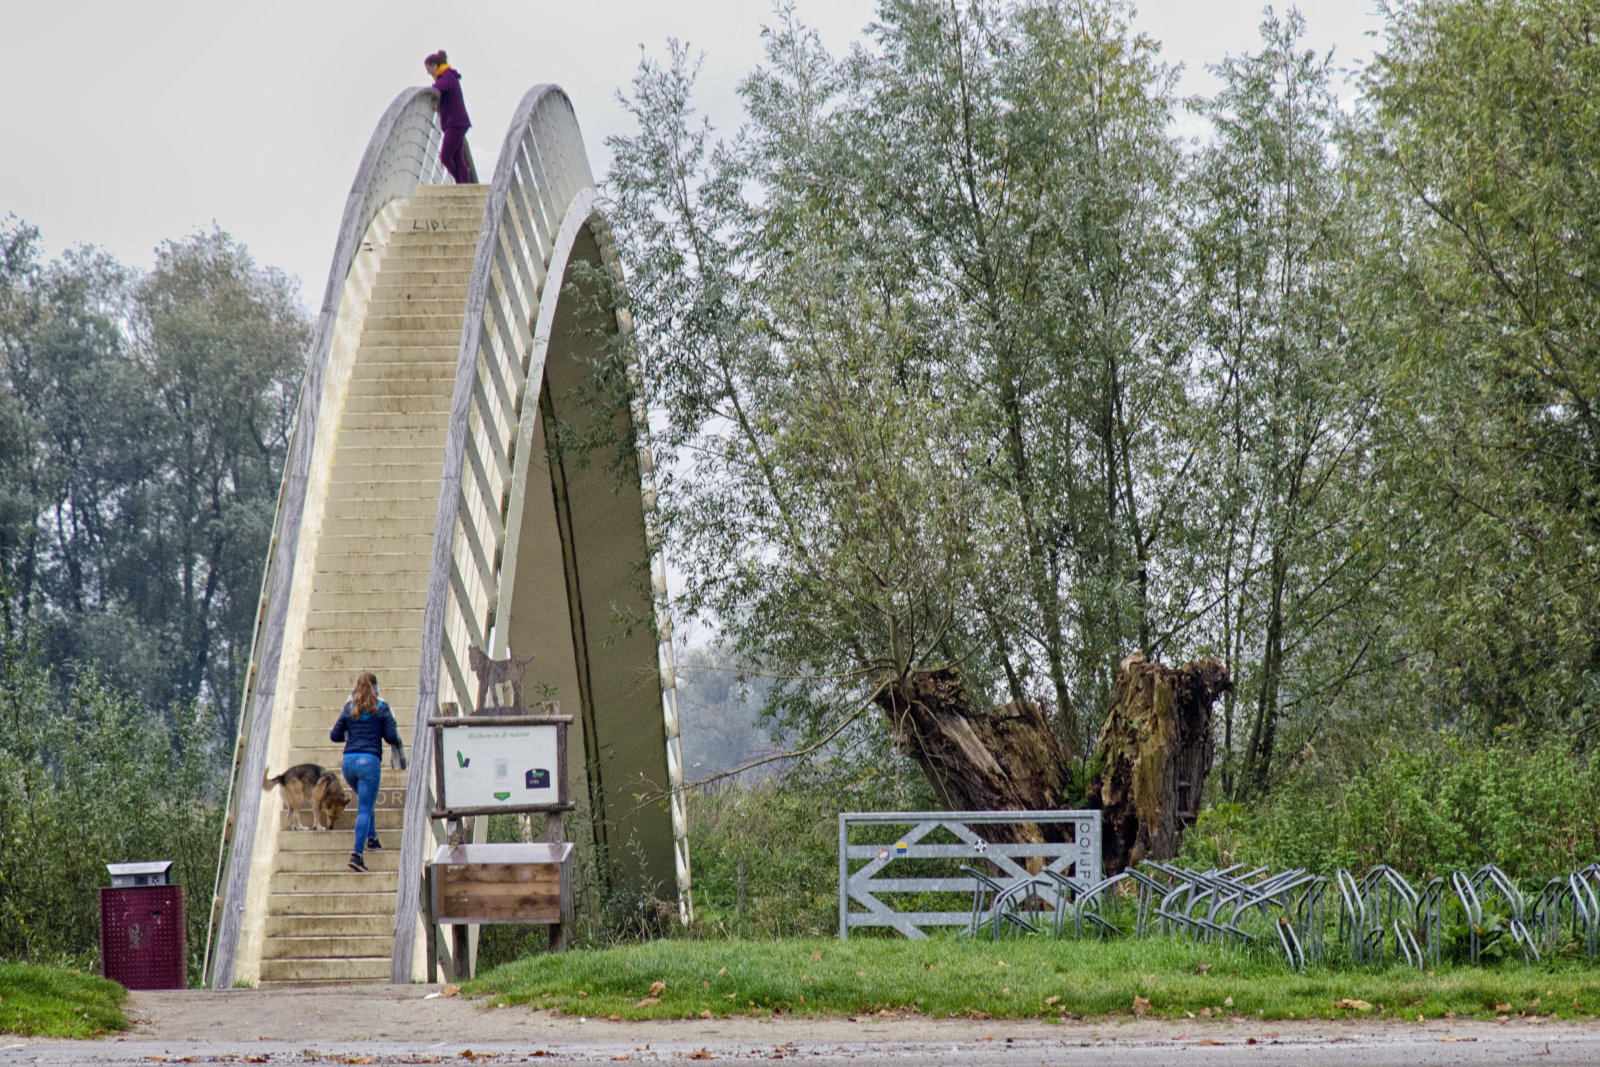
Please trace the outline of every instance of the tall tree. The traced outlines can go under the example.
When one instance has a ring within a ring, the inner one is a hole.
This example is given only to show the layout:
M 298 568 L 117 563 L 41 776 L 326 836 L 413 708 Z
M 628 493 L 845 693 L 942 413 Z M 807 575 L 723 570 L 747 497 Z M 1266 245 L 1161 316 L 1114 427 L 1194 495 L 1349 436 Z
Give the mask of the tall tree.
M 1386 260 L 1384 340 L 1389 351 L 1390 449 L 1410 471 L 1408 509 L 1429 534 L 1405 606 L 1415 691 L 1423 706 L 1449 722 L 1594 731 L 1600 712 L 1600 345 L 1600 103 L 1600 12 L 1584 0 L 1421 0 L 1392 10 L 1384 49 L 1369 69 L 1365 89 L 1372 106 L 1369 177 L 1396 206 L 1394 248 Z
M 1273 768 L 1280 718 L 1299 701 L 1324 707 L 1336 701 L 1340 675 L 1360 666 L 1371 653 L 1363 640 L 1349 641 L 1339 661 L 1311 671 L 1304 661 L 1323 631 L 1336 627 L 1351 598 L 1366 596 L 1373 569 L 1384 566 L 1360 510 L 1349 507 L 1347 489 L 1361 481 L 1366 464 L 1377 390 L 1366 349 L 1353 338 L 1347 302 L 1363 204 L 1334 150 L 1341 112 L 1329 78 L 1329 59 L 1304 47 L 1305 20 L 1294 10 L 1281 19 L 1269 8 L 1261 25 L 1261 49 L 1216 65 L 1223 88 L 1201 108 L 1215 134 L 1194 162 L 1189 254 L 1193 268 L 1191 313 L 1197 328 L 1196 422 L 1189 429 L 1212 481 L 1202 506 L 1213 534 L 1195 562 L 1208 575 L 1211 600 L 1206 627 L 1240 689 L 1223 700 L 1224 785 L 1230 793 L 1263 791 Z
M 150 478 L 135 491 L 125 514 L 141 535 L 119 570 L 120 587 L 132 613 L 157 637 L 170 673 L 165 696 L 184 704 L 204 698 L 223 713 L 222 726 L 231 731 L 251 634 L 295 401 L 310 330 L 292 282 L 278 270 L 256 266 L 248 251 L 219 229 L 161 245 L 154 269 L 133 291 L 138 361 L 151 396 L 153 429 L 144 452 Z
M 687 607 L 715 615 L 743 656 L 801 677 L 775 691 L 785 720 L 817 737 L 843 727 L 840 711 L 869 695 L 948 801 L 995 785 L 953 781 L 945 755 L 1030 730 L 1039 764 L 1012 776 L 1031 804 L 1060 801 L 1066 767 L 1034 696 L 1059 713 L 1062 734 L 1081 752 L 1125 642 L 1161 644 L 1155 587 L 1177 473 L 1154 424 L 1184 397 L 1166 300 L 1177 251 L 1166 218 L 1178 158 L 1165 133 L 1168 77 L 1149 42 L 1131 34 L 1123 5 L 893 0 L 873 27 L 874 48 L 836 63 L 788 12 L 768 34 L 768 64 L 743 84 L 751 122 L 736 140 L 715 144 L 688 104 L 693 72 L 680 49 L 667 67 L 643 66 L 631 102 L 640 133 L 615 140 L 609 188 L 631 273 L 630 298 L 669 453 L 663 490 L 670 532 L 690 574 Z
M 219 730 L 232 731 L 294 398 L 310 327 L 289 283 L 279 272 L 258 268 L 243 248 L 219 230 L 162 245 L 153 271 L 141 277 L 94 249 L 73 249 L 51 263 L 41 262 L 34 229 L 14 222 L 0 230 L 0 345 L 4 358 L 4 388 L 0 390 L 0 569 L 8 609 L 68 685 L 81 665 L 95 663 L 102 677 L 154 707 L 200 702 L 217 709 Z
M 1117 2 L 956 3 L 897 0 L 882 7 L 874 52 L 857 54 L 849 66 L 854 104 L 843 109 L 841 129 L 860 157 L 844 192 L 873 229 L 898 246 L 941 352 L 948 387 L 978 404 L 988 561 L 973 603 L 1014 700 L 1038 691 L 1055 704 L 1064 741 L 1084 752 L 1108 699 L 1117 663 L 1131 649 L 1155 655 L 1172 647 L 1165 595 L 1185 579 L 1165 553 L 1188 468 L 1158 427 L 1183 407 L 1182 351 L 1169 292 L 1177 265 L 1173 210 L 1179 158 L 1168 134 L 1172 74 L 1159 61 L 1154 42 L 1131 31 L 1131 7 Z

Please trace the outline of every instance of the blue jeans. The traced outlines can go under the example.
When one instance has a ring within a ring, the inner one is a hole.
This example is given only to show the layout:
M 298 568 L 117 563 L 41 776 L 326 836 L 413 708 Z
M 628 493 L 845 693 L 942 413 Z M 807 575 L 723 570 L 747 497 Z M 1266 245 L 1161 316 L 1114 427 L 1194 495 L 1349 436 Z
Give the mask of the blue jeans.
M 348 754 L 343 757 L 342 769 L 343 777 L 355 792 L 358 802 L 353 853 L 359 856 L 363 854 L 367 841 L 375 835 L 375 803 L 380 784 L 381 770 L 380 756 L 368 754 Z

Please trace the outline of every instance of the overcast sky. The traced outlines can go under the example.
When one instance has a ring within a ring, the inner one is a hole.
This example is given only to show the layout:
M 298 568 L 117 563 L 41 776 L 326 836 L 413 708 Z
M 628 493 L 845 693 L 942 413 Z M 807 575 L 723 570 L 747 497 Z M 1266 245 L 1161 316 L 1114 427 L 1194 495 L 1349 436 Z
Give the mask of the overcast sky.
M 772 14 L 767 0 L 623 0 L 421 3 L 414 0 L 47 0 L 0 0 L 0 40 L 6 41 L 10 100 L 0 114 L 0 216 L 11 213 L 40 228 L 48 257 L 78 242 L 101 245 L 131 267 L 149 267 L 156 244 L 216 224 L 248 245 L 258 260 L 299 277 L 307 306 L 321 297 L 344 202 L 362 152 L 379 117 L 400 89 L 425 82 L 421 57 L 442 46 L 460 71 L 474 127 L 468 141 L 487 174 L 514 106 L 526 89 L 539 82 L 558 82 L 573 99 L 597 175 L 606 166 L 605 136 L 628 130 L 615 94 L 628 86 L 643 48 L 658 58 L 670 36 L 705 54 L 699 103 L 721 130 L 738 125 L 736 82 L 761 59 L 760 27 Z M 1262 6 L 1255 0 L 1143 0 L 1136 24 L 1162 42 L 1165 57 L 1186 67 L 1179 91 L 1206 94 L 1215 86 L 1204 65 L 1255 48 Z M 1368 0 L 1302 0 L 1310 46 L 1335 49 L 1335 66 L 1352 67 L 1370 55 L 1379 23 Z M 796 0 L 798 12 L 837 55 L 873 18 L 876 0 Z

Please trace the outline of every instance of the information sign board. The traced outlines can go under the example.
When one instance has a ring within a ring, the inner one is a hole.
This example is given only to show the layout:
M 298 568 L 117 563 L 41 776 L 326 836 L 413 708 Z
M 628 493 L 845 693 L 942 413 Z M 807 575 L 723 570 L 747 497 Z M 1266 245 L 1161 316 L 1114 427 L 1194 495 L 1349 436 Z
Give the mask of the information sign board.
M 496 811 L 519 812 L 565 809 L 563 723 L 514 721 L 502 722 L 468 717 L 452 719 L 434 719 L 439 811 L 472 814 Z

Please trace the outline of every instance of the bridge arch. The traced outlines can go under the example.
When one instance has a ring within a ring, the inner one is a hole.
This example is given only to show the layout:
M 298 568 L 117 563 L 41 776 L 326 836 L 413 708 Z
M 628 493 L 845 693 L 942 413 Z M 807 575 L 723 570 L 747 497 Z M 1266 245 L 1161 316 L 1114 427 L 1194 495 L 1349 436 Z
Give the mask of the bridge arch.
M 302 838 L 284 838 L 275 797 L 254 792 L 270 769 L 309 756 L 337 765 L 318 735 L 337 712 L 336 684 L 364 660 L 360 626 L 390 643 L 396 663 L 412 648 L 416 704 L 388 692 L 418 770 L 432 766 L 425 720 L 449 705 L 469 714 L 476 694 L 464 668 L 473 645 L 497 657 L 534 654 L 530 691 L 555 697 L 579 722 L 569 768 L 586 819 L 569 819 L 569 837 L 599 853 L 643 859 L 617 869 L 638 888 L 676 896 L 684 920 L 691 910 L 671 641 L 645 417 L 625 312 L 602 311 L 595 280 L 622 281 L 570 101 L 558 87 L 543 84 L 527 92 L 514 115 L 489 184 L 450 189 L 437 163 L 436 101 L 428 88 L 402 92 L 377 125 L 349 195 L 301 394 L 264 581 L 236 751 L 205 969 L 211 985 L 354 975 L 311 959 L 295 971 L 290 945 L 314 940 L 315 914 L 292 936 L 269 928 L 316 906 L 306 883 L 319 861 Z M 359 941 L 369 981 L 386 954 L 388 981 L 409 982 L 427 968 L 420 916 L 421 871 L 441 828 L 430 822 L 432 775 L 413 772 L 391 806 L 401 838 L 392 885 L 392 924 L 386 952 L 374 924 Z M 597 410 L 579 399 L 596 366 L 608 366 L 628 402 Z M 360 557 L 364 528 L 381 526 L 385 546 L 417 544 L 416 557 L 375 551 L 361 573 L 340 573 L 336 563 Z M 350 609 L 365 580 L 416 586 L 416 601 Z M 619 444 L 601 463 L 570 448 L 585 433 Z M 412 413 L 413 426 L 396 435 L 384 434 L 383 404 Z M 368 510 L 356 529 L 337 509 L 341 493 L 361 496 Z M 459 323 L 452 370 L 440 323 Z M 423 505 L 418 487 L 437 477 L 436 507 Z M 426 413 L 428 389 L 437 393 L 437 427 Z M 397 487 L 386 512 L 386 477 Z M 405 445 L 385 454 L 389 435 Z

